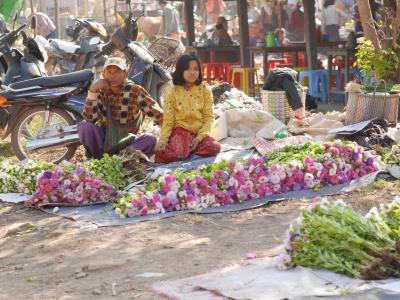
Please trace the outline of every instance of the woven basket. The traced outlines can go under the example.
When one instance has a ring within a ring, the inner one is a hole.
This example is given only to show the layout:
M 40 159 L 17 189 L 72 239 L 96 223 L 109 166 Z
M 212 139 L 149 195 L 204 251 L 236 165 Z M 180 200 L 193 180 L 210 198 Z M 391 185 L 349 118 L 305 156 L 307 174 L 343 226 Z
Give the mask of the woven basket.
M 262 90 L 261 93 L 262 102 L 264 111 L 271 113 L 274 117 L 278 119 L 285 124 L 289 123 L 290 118 L 294 117 L 293 111 L 288 102 L 285 91 L 272 91 Z M 298 90 L 303 104 L 303 116 L 305 113 L 305 106 L 307 91 L 307 87 L 303 87 Z
M 370 120 L 375 118 L 388 120 L 386 121 L 390 122 L 397 122 L 398 113 L 399 95 L 386 95 L 379 94 L 371 95 L 356 93 L 349 93 L 347 107 L 346 105 L 345 125 L 349 125 L 358 123 L 364 121 Z

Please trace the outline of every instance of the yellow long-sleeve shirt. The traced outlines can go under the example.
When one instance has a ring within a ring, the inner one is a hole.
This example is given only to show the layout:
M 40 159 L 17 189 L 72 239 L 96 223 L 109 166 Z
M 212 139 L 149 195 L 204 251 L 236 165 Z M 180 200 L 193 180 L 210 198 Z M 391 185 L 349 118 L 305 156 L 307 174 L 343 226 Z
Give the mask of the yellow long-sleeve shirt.
M 210 133 L 214 118 L 213 105 L 213 98 L 212 93 L 209 87 L 202 83 L 202 84 L 195 86 L 188 90 L 181 86 L 172 86 L 166 90 L 164 98 L 164 117 L 160 136 L 160 140 L 165 143 L 168 143 L 169 138 L 173 129 L 179 127 L 187 130 L 195 134 L 200 141 Z

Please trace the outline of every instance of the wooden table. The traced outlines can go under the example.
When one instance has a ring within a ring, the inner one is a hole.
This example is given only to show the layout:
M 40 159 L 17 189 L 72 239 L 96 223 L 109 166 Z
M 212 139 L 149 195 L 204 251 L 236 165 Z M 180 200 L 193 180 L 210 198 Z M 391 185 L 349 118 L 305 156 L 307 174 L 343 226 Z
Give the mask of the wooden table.
M 290 45 L 282 47 L 250 47 L 248 48 L 250 52 L 251 56 L 251 62 L 253 66 L 254 64 L 254 54 L 257 53 L 262 53 L 263 57 L 263 63 L 264 77 L 267 76 L 268 72 L 268 54 L 273 53 L 281 53 L 283 58 L 283 53 L 285 53 L 289 52 L 293 53 L 293 62 L 294 66 L 298 67 L 298 53 L 301 52 L 306 52 L 306 47 L 305 43 L 298 43 L 295 45 Z
M 329 47 L 325 49 L 324 49 L 328 57 L 328 78 L 331 78 L 332 65 L 332 61 L 334 57 L 339 56 L 343 56 L 345 61 L 345 80 L 344 85 L 345 85 L 349 82 L 350 76 L 349 77 L 350 70 L 350 66 L 351 68 L 349 61 L 350 61 L 350 57 L 354 57 L 356 52 L 356 49 L 352 49 L 333 47 Z M 330 95 L 332 93 L 331 88 L 331 83 L 329 79 L 328 82 L 328 91 Z M 344 91 L 340 92 L 339 93 L 344 94 Z M 337 91 L 334 93 L 338 93 Z
M 229 62 L 240 62 L 240 45 L 222 46 L 218 46 L 211 45 L 207 46 L 192 46 L 186 47 L 186 52 L 194 53 L 198 57 L 200 61 L 205 62 L 203 61 L 216 62 L 220 61 Z

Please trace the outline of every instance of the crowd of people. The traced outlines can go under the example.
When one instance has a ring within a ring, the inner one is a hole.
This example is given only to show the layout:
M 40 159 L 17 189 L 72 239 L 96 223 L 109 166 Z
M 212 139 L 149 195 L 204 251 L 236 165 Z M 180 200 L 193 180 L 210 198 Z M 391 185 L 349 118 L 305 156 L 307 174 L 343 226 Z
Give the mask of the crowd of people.
M 275 45 L 280 46 L 287 46 L 293 41 L 303 41 L 305 32 L 304 12 L 303 1 L 295 0 L 274 0 L 263 5 L 264 1 L 248 0 L 248 18 L 250 45 L 254 46 L 264 43 L 268 33 L 272 33 L 275 38 Z M 340 34 L 340 29 L 347 22 L 353 22 L 353 28 L 346 28 L 355 32 L 361 32 L 362 28 L 356 1 L 352 0 L 323 0 L 316 1 L 317 33 L 317 38 L 321 41 L 337 42 L 346 37 Z M 199 34 L 198 41 L 203 42 L 207 40 L 213 44 L 224 45 L 226 40 L 231 44 L 239 40 L 238 36 L 237 7 L 229 8 L 228 6 L 221 10 L 220 7 L 226 5 L 222 1 L 219 5 L 215 6 L 215 12 L 211 15 L 220 14 L 215 20 L 214 26 L 209 24 L 210 20 L 214 20 L 214 18 L 208 18 L 204 19 L 204 13 L 196 16 L 197 24 L 196 28 Z M 374 20 L 378 22 L 381 18 L 381 11 L 382 5 L 379 1 L 369 0 L 373 15 Z M 219 34 L 223 33 L 224 39 L 215 41 L 212 37 L 214 31 Z M 203 5 L 202 1 L 198 1 L 198 6 Z M 210 5 L 208 5 L 204 11 L 208 11 Z M 230 28 L 228 30 L 228 20 Z

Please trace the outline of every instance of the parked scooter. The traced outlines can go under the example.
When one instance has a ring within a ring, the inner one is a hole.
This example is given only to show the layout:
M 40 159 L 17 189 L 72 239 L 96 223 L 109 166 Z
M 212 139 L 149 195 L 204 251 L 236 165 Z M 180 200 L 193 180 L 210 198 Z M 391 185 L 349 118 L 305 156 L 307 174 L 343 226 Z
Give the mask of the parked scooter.
M 0 75 L 1 82 L 6 85 L 16 81 L 25 80 L 38 77 L 46 76 L 44 65 L 47 59 L 47 52 L 39 45 L 35 39 L 27 36 L 23 29 L 27 28 L 25 23 L 18 28 L 10 32 L 5 34 L 0 37 L 0 63 L 4 72 L 4 73 Z M 23 52 L 12 46 L 16 42 L 20 35 L 22 36 L 24 49 Z M 32 18 L 32 28 L 36 28 L 36 18 Z
M 92 37 L 85 37 L 81 39 L 81 45 L 76 45 L 72 43 L 58 39 L 49 39 L 49 47 L 45 47 L 49 54 L 50 58 L 46 64 L 46 69 L 49 74 L 64 74 L 88 68 L 92 69 L 96 74 L 101 72 L 102 68 L 106 59 L 104 56 L 94 57 L 101 50 L 102 46 L 100 38 L 96 36 Z
M 72 133 L 76 133 L 76 123 L 82 120 L 82 113 L 88 89 L 93 78 L 93 73 L 90 69 L 63 75 L 38 78 L 14 83 L 8 86 L 1 86 L 0 97 L 0 127 L 5 130 L 3 138 L 11 134 L 11 140 L 12 148 L 16 156 L 21 160 L 28 158 L 36 160 L 43 160 L 57 163 L 63 160 L 68 160 L 72 158 L 79 143 L 79 139 L 67 137 Z M 50 137 L 53 139 L 53 143 L 47 147 L 34 143 Z
M 77 44 L 80 44 L 82 38 L 89 36 L 93 37 L 94 36 L 98 36 L 101 40 L 106 41 L 107 37 L 107 32 L 103 25 L 96 21 L 87 19 L 77 18 L 71 16 L 71 19 L 74 20 L 74 25 L 69 25 L 66 30 L 67 35 L 72 38 L 72 41 Z
M 46 69 L 48 73 L 53 75 L 58 74 L 64 74 L 88 68 L 90 68 L 97 74 L 101 72 L 103 65 L 105 61 L 105 57 L 99 57 L 95 58 L 95 54 L 101 50 L 102 44 L 107 38 L 107 34 L 105 29 L 100 23 L 83 19 L 75 18 L 75 26 L 69 26 L 67 29 L 67 34 L 72 37 L 73 42 L 71 42 L 59 39 L 50 39 L 46 50 L 49 54 L 50 58 L 46 64 Z

